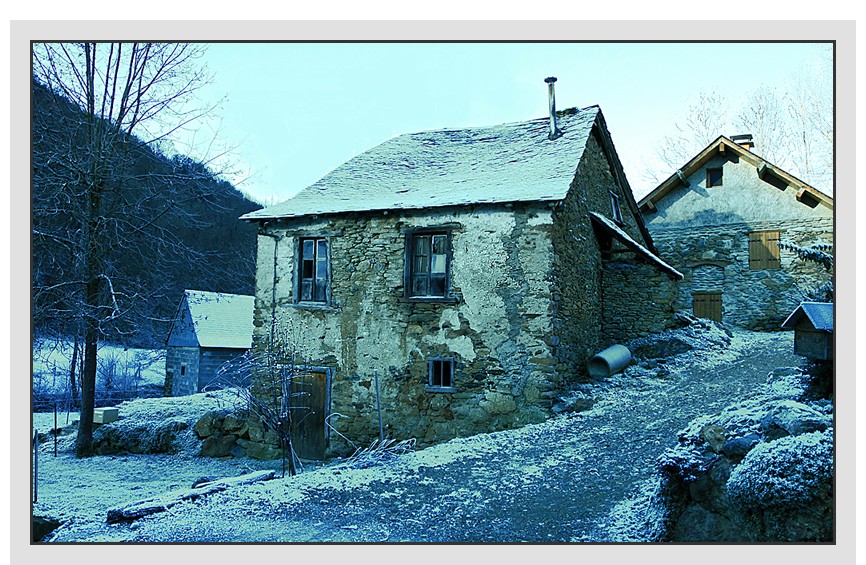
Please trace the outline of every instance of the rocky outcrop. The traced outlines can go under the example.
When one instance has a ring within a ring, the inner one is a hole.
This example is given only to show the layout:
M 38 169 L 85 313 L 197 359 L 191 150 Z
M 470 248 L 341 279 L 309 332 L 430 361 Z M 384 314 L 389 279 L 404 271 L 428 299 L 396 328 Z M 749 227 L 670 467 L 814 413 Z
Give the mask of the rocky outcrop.
M 225 410 L 214 410 L 206 413 L 193 425 L 196 436 L 202 440 L 200 455 L 204 457 L 250 457 L 262 460 L 280 459 L 282 455 L 277 434 L 265 426 L 260 419 L 248 417 L 244 414 Z
M 771 372 L 767 383 L 755 398 L 729 406 L 717 415 L 698 418 L 679 434 L 679 442 L 658 460 L 665 495 L 660 503 L 665 507 L 667 525 L 663 540 L 688 542 L 778 542 L 833 541 L 833 517 L 834 437 L 832 401 L 809 397 L 811 376 L 798 369 L 783 369 Z

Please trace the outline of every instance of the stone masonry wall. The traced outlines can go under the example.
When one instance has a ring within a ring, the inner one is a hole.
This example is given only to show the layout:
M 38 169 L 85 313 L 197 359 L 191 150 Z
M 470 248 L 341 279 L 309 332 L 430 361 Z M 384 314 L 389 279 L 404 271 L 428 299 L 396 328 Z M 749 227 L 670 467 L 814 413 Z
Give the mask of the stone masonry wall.
M 773 270 L 750 270 L 748 232 L 762 230 L 780 230 L 781 242 L 804 246 L 820 243 L 833 244 L 833 226 L 830 217 L 798 220 L 739 223 L 711 227 L 653 228 L 652 235 L 662 257 L 685 275 L 685 280 L 680 283 L 676 307 L 678 311 L 692 312 L 692 292 L 722 292 L 722 321 L 741 327 L 762 330 L 777 330 L 784 320 L 806 296 L 807 292 L 829 280 L 829 276 L 820 265 L 799 259 L 793 251 L 781 249 L 781 268 Z
M 199 347 L 168 346 L 166 353 L 166 373 L 172 373 L 172 396 L 183 396 L 193 394 L 199 392 L 198 387 L 199 365 Z M 181 370 L 184 363 L 186 366 L 185 372 L 182 376 Z
M 414 437 L 423 445 L 455 437 L 519 426 L 546 419 L 561 379 L 549 343 L 552 323 L 551 290 L 553 247 L 551 242 L 552 214 L 549 205 L 517 204 L 411 212 L 353 214 L 270 224 L 259 238 L 254 336 L 258 345 L 268 333 L 273 313 L 280 323 L 293 323 L 309 364 L 334 368 L 330 394 L 330 421 L 337 433 L 330 432 L 330 453 L 346 453 L 378 437 L 374 374 L 378 371 L 383 421 L 388 436 L 398 439 Z M 433 226 L 448 226 L 452 235 L 451 291 L 455 299 L 450 302 L 416 302 L 404 297 L 405 230 Z M 293 305 L 295 238 L 312 235 L 330 237 L 332 304 L 318 307 Z M 454 392 L 430 392 L 427 386 L 429 357 L 453 357 L 455 361 Z
M 652 333 L 661 332 L 674 326 L 675 305 L 678 295 L 678 280 L 653 266 L 635 261 L 605 261 L 602 274 L 603 288 L 603 301 L 602 330 L 604 341 L 603 346 L 626 342 Z
M 198 382 L 198 390 L 202 390 L 206 387 L 211 388 L 221 388 L 219 381 L 221 377 L 219 374 L 220 368 L 226 363 L 236 359 L 243 354 L 244 350 L 229 348 L 202 348 L 199 361 Z
M 601 254 L 591 223 L 589 214 L 592 210 L 609 218 L 613 217 L 610 191 L 619 192 L 608 161 L 600 145 L 594 136 L 590 136 L 567 197 L 555 210 L 553 238 L 555 254 L 553 295 L 555 306 L 551 343 L 558 361 L 557 370 L 582 380 L 586 377 L 586 363 L 601 347 L 602 312 L 603 300 L 601 273 Z M 625 224 L 623 228 L 639 241 L 641 237 L 622 195 L 620 210 Z

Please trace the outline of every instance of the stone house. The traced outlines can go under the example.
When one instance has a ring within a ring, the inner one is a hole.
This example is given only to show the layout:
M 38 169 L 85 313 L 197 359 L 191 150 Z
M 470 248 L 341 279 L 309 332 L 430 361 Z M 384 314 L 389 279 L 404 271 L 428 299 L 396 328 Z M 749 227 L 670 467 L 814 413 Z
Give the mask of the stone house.
M 750 329 L 776 330 L 789 313 L 806 298 L 806 293 L 826 282 L 827 276 L 822 267 L 800 260 L 793 251 L 778 246 L 779 242 L 805 246 L 833 243 L 833 198 L 766 161 L 755 152 L 751 135 L 728 137 L 720 136 L 651 192 L 639 201 L 640 210 L 660 254 L 685 275 L 675 307 L 681 311 Z
M 254 297 L 250 296 L 194 290 L 185 290 L 166 340 L 166 380 L 172 396 L 183 396 L 199 392 L 209 385 L 216 386 L 217 371 L 225 363 L 235 359 L 249 350 L 252 342 L 252 324 Z
M 258 347 L 274 323 L 291 323 L 299 332 L 309 371 L 319 375 L 314 413 L 322 414 L 323 451 L 337 455 L 368 444 L 379 435 L 377 405 L 386 436 L 398 439 L 416 438 L 422 446 L 455 437 L 515 427 L 546 419 L 558 392 L 586 375 L 586 361 L 609 343 L 668 328 L 672 323 L 676 281 L 683 276 L 657 257 L 598 106 L 555 112 L 551 83 L 551 114 L 546 118 L 496 126 L 419 132 L 397 136 L 349 160 L 284 203 L 247 214 L 241 219 L 259 223 L 254 340 Z

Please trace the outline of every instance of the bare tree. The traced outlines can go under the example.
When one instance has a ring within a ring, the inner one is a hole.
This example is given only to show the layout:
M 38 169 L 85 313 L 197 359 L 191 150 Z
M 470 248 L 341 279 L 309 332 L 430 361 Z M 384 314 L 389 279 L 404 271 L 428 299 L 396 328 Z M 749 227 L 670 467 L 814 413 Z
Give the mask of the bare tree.
M 111 331 L 124 332 L 123 321 L 144 302 L 141 263 L 158 270 L 161 258 L 173 254 L 195 259 L 195 254 L 171 232 L 177 222 L 195 223 L 197 219 L 185 211 L 185 203 L 208 197 L 183 181 L 178 169 L 162 165 L 143 169 L 141 162 L 160 162 L 152 147 L 208 111 L 195 104 L 194 94 L 209 78 L 197 62 L 203 46 L 169 43 L 90 43 L 35 43 L 32 54 L 34 92 L 40 91 L 40 112 L 33 112 L 33 170 L 32 231 L 34 254 L 33 287 L 34 317 L 71 320 L 83 333 L 80 420 L 75 452 L 79 458 L 92 455 L 93 410 L 97 367 L 97 344 Z
M 226 389 L 232 392 L 239 401 L 239 407 L 245 409 L 249 416 L 259 419 L 264 427 L 277 435 L 282 453 L 283 477 L 288 469 L 290 475 L 296 475 L 299 459 L 292 445 L 292 429 L 312 411 L 309 405 L 309 391 L 305 390 L 302 377 L 306 370 L 304 350 L 300 346 L 300 330 L 290 324 L 280 324 L 272 319 L 270 332 L 263 342 L 258 344 L 237 360 L 227 362 L 221 366 L 215 379 L 205 389 Z
M 785 111 L 781 101 L 775 92 L 765 85 L 748 94 L 748 103 L 740 110 L 735 119 L 734 124 L 740 132 L 752 134 L 756 149 L 763 158 L 786 169 L 791 165 L 788 156 L 787 128 Z

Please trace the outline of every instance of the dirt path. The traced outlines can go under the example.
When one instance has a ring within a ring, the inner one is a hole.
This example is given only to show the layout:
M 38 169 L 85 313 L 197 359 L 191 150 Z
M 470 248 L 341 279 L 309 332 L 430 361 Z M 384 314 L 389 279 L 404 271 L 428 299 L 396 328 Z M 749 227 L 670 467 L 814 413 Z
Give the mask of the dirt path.
M 695 417 L 713 413 L 747 395 L 765 381 L 767 373 L 777 367 L 798 365 L 801 360 L 790 352 L 790 335 L 737 333 L 726 352 L 688 354 L 672 365 L 670 374 L 661 379 L 611 378 L 596 393 L 596 404 L 591 411 L 552 419 L 546 423 L 486 436 L 484 441 L 468 441 L 450 461 L 425 465 L 423 457 L 398 473 L 371 469 L 374 478 L 359 485 L 339 483 L 349 471 L 329 467 L 316 472 L 333 474 L 324 487 L 306 486 L 299 477 L 251 488 L 250 492 L 220 495 L 182 507 L 171 515 L 158 515 L 116 532 L 129 541 L 266 542 L 280 541 L 387 542 L 540 542 L 605 541 L 597 527 L 616 503 L 628 497 L 638 484 L 651 476 L 653 460 L 676 441 L 676 433 Z M 717 363 L 707 355 L 722 357 Z

